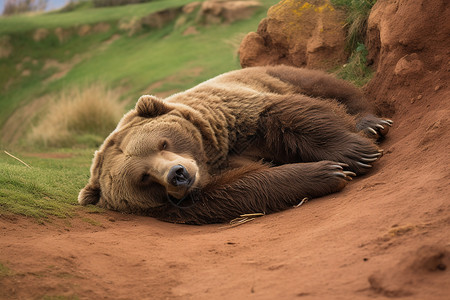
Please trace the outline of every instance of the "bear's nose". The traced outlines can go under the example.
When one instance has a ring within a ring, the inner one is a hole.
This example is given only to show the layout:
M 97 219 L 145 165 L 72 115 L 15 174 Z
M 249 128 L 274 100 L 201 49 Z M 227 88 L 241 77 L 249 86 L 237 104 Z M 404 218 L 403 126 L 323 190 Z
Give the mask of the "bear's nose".
M 184 166 L 180 165 L 176 165 L 170 169 L 168 174 L 167 177 L 168 183 L 174 186 L 187 186 L 191 183 L 191 179 L 190 175 Z

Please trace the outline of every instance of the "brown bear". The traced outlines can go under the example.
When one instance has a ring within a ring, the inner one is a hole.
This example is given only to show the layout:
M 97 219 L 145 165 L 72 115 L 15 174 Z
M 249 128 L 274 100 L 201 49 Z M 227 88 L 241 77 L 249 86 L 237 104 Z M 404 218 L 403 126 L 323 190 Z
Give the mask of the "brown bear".
M 78 200 L 82 205 L 95 204 L 112 210 L 149 215 L 168 221 L 197 224 L 224 222 L 246 213 L 269 213 L 279 211 L 297 204 L 301 199 L 319 197 L 341 190 L 353 176 L 366 173 L 382 154 L 374 141 L 386 134 L 393 121 L 376 117 L 371 107 L 358 89 L 349 83 L 320 71 L 283 66 L 249 68 L 226 73 L 202 83 L 195 87 L 164 99 L 146 95 L 139 99 L 135 108 L 126 114 L 96 153 L 93 161 L 89 183 L 80 192 Z

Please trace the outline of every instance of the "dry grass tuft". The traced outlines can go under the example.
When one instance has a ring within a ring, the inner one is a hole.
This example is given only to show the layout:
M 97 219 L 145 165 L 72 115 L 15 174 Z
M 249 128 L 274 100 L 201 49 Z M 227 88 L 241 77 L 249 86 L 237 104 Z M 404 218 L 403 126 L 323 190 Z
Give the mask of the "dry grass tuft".
M 76 89 L 63 93 L 54 98 L 49 106 L 48 112 L 41 119 L 37 126 L 33 127 L 29 137 L 30 141 L 36 144 L 47 147 L 66 147 L 78 144 L 87 144 L 90 146 L 97 146 L 102 140 L 106 136 L 113 130 L 123 114 L 124 110 L 124 104 L 119 101 L 119 94 L 112 91 L 107 88 L 102 84 L 94 84 L 82 90 Z
M 234 219 L 229 222 L 231 228 L 232 227 L 233 227 L 241 225 L 254 220 L 258 217 L 265 216 L 265 213 L 253 213 L 249 214 L 246 214 L 240 215 L 240 217 Z M 224 228 L 226 227 L 221 227 Z

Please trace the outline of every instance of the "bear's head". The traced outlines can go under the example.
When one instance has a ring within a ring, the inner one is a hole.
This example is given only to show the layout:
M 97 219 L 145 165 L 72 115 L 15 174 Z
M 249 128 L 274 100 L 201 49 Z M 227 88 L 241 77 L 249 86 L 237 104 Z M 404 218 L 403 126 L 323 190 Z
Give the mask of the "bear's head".
M 122 211 L 139 212 L 160 206 L 174 200 L 177 202 L 188 197 L 191 191 L 201 186 L 208 176 L 201 135 L 197 128 L 185 116 L 190 114 L 175 104 L 167 103 L 153 96 L 142 96 L 138 101 L 135 108 L 125 115 L 94 156 L 89 183 L 79 193 L 78 200 L 81 205 L 94 204 L 110 209 Z

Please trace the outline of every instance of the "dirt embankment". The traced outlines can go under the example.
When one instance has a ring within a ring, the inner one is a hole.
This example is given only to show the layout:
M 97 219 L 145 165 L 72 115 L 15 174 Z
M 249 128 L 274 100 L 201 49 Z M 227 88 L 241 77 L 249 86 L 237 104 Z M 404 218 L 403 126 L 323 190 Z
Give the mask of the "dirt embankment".
M 445 0 L 419 1 L 387 1 L 379 0 L 373 10 L 369 22 L 370 51 L 377 73 L 365 90 L 374 99 L 380 111 L 394 119 L 395 123 L 383 145 L 385 155 L 368 175 L 355 180 L 339 193 L 311 201 L 298 208 L 263 217 L 239 227 L 225 228 L 221 225 L 195 227 L 163 223 L 150 218 L 111 213 L 86 216 L 96 222 L 83 222 L 85 217 L 39 225 L 25 219 L 0 220 L 0 260 L 8 269 L 0 268 L 0 299 L 39 299 L 45 296 L 76 296 L 82 299 L 353 299 L 404 297 L 408 299 L 448 299 L 450 276 L 450 170 L 450 121 L 449 60 L 450 39 L 450 4 Z

